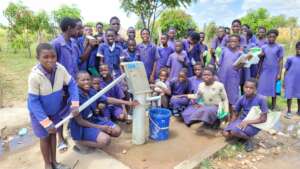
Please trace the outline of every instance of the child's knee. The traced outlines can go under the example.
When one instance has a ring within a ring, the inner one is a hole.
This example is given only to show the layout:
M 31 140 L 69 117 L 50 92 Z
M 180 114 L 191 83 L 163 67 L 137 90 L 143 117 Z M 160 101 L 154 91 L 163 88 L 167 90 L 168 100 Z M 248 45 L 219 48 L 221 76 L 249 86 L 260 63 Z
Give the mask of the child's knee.
M 110 144 L 111 140 L 110 136 L 107 134 L 103 132 L 102 132 L 98 135 L 97 139 L 97 143 L 100 149 L 101 148 L 105 146 L 108 146 Z
M 117 126 L 113 128 L 111 136 L 115 137 L 119 137 L 121 135 L 122 131 L 120 127 L 118 126 Z

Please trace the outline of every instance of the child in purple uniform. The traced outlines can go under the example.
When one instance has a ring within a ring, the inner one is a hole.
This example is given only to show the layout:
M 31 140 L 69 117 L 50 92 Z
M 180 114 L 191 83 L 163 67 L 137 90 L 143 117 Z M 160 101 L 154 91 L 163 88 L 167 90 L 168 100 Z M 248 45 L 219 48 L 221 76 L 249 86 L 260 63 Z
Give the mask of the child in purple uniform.
M 71 137 L 75 140 L 76 144 L 78 145 L 101 149 L 109 145 L 110 141 L 110 137 L 116 137 L 120 136 L 121 132 L 121 128 L 112 122 L 112 121 L 104 119 L 99 116 L 95 115 L 95 110 L 99 103 L 120 104 L 125 104 L 131 106 L 136 106 L 138 103 L 134 101 L 134 102 L 125 101 L 118 99 L 107 97 L 104 95 L 90 105 L 81 112 L 80 111 L 80 115 L 70 120 L 69 125 Z M 83 71 L 78 73 L 77 77 L 77 81 L 79 89 L 80 104 L 83 104 L 97 93 L 91 87 L 91 79 L 90 75 L 86 72 Z M 74 146 L 75 150 L 80 150 L 80 147 L 75 147 Z
M 241 65 L 234 66 L 235 61 L 243 54 L 240 50 L 239 44 L 240 36 L 238 35 L 231 35 L 230 34 L 228 47 L 225 47 L 222 51 L 222 52 L 219 63 L 219 70 L 218 74 L 219 80 L 223 83 L 227 93 L 229 102 L 229 110 L 231 113 L 232 107 L 232 105 L 236 102 L 239 97 L 239 93 L 240 75 L 240 68 L 243 66 Z
M 232 34 L 239 35 L 240 37 L 240 43 L 239 43 L 241 50 L 242 50 L 246 43 L 246 38 L 245 36 L 241 34 L 241 21 L 237 19 L 236 19 L 232 21 L 231 30 L 232 30 Z M 226 47 L 228 45 L 229 41 L 229 35 L 226 35 L 223 39 L 221 45 L 222 47 Z
M 225 28 L 223 27 L 219 27 L 217 32 L 217 36 L 212 40 L 211 45 L 210 52 L 212 57 L 212 61 L 211 64 L 217 64 L 217 59 L 219 58 L 216 58 L 215 52 L 218 47 L 222 47 L 221 46 L 222 41 L 225 36 Z
M 129 62 L 136 61 L 140 60 L 140 56 L 136 46 L 136 41 L 133 39 L 129 39 L 127 42 L 127 49 L 124 50 L 122 55 L 121 57 L 121 61 L 124 62 Z
M 202 67 L 201 63 L 197 62 L 193 67 L 194 73 L 195 75 L 189 78 L 188 78 L 190 82 L 190 93 L 194 93 L 197 92 L 199 84 L 202 82 Z
M 168 42 L 167 43 L 169 47 L 173 49 L 173 51 L 175 51 L 175 47 L 176 37 L 176 29 L 174 28 L 169 28 L 168 33 Z
M 189 100 L 186 96 L 186 94 L 189 94 L 189 90 L 190 84 L 188 79 L 187 78 L 187 70 L 183 68 L 179 73 L 177 78 L 172 80 L 169 82 L 168 93 L 170 95 L 172 95 L 170 101 L 170 107 L 174 116 L 178 117 L 180 116 L 182 111 L 185 109 L 189 102 Z
M 199 35 L 199 39 L 200 49 L 203 60 L 203 64 L 206 65 L 210 63 L 207 63 L 207 59 L 209 58 L 205 58 L 208 57 L 203 55 L 206 50 L 207 52 L 208 48 L 206 44 L 204 44 L 205 38 L 205 34 L 204 32 L 200 32 Z
M 254 147 L 252 142 L 251 139 L 261 130 L 251 125 L 256 124 L 263 123 L 267 120 L 267 116 L 268 110 L 266 98 L 260 95 L 256 94 L 257 85 L 257 81 L 255 79 L 251 78 L 245 82 L 244 89 L 244 95 L 241 97 L 239 99 L 236 103 L 233 110 L 234 110 L 234 114 L 233 118 L 229 124 L 224 130 L 223 132 L 223 136 L 228 137 L 226 138 L 235 137 L 247 140 L 245 144 L 245 149 L 247 152 L 252 151 Z M 248 114 L 250 110 L 253 106 L 258 106 L 262 112 L 259 118 L 258 119 L 245 121 L 244 119 Z M 241 113 L 239 117 L 238 116 L 239 113 Z
M 155 82 L 155 84 L 151 84 L 150 86 L 153 91 L 153 95 L 158 96 L 156 95 L 160 95 L 161 97 L 161 106 L 165 108 L 167 108 L 169 107 L 169 103 L 168 86 L 168 77 L 169 73 L 167 68 L 162 68 L 159 73 L 158 78 Z
M 111 29 L 115 31 L 115 43 L 120 46 L 123 48 L 121 49 L 125 49 L 126 47 L 126 43 L 124 39 L 119 33 L 121 27 L 120 20 L 118 17 L 114 16 L 110 19 L 110 23 L 109 21 Z
M 157 78 L 161 68 L 163 68 L 167 67 L 167 62 L 169 58 L 169 56 L 175 51 L 170 47 L 168 45 L 168 35 L 166 34 L 162 34 L 160 39 L 161 45 L 162 46 L 158 48 L 159 60 L 158 58 L 156 72 L 156 76 Z
M 107 119 L 123 120 L 127 119 L 127 114 L 124 107 L 117 105 L 109 104 L 105 107 L 103 116 Z M 104 64 L 100 66 L 100 72 L 101 76 L 100 83 L 100 88 L 102 89 L 104 88 L 113 81 L 113 78 L 109 72 L 109 70 L 108 65 Z M 107 98 L 108 97 L 112 97 L 118 99 L 124 99 L 125 97 L 125 95 L 122 88 L 120 84 L 118 84 L 115 86 L 106 93 Z
M 183 43 L 180 41 L 176 41 L 175 46 L 175 52 L 169 56 L 167 63 L 168 68 L 169 66 L 170 71 L 169 80 L 176 79 L 178 75 L 182 68 L 188 68 L 189 64 L 190 63 L 188 58 L 186 54 L 187 53 L 183 51 Z
M 159 57 L 157 47 L 156 48 L 155 44 L 151 43 L 150 38 L 150 31 L 147 29 L 145 28 L 141 30 L 142 43 L 137 46 L 138 49 L 140 53 L 140 59 L 144 64 L 146 71 L 147 77 L 150 83 L 154 83 L 155 79 L 156 67 L 157 61 Z
M 100 57 L 100 65 L 105 64 L 106 64 L 109 66 L 109 70 L 113 76 L 113 77 L 117 77 L 121 75 L 120 58 L 122 56 L 123 48 L 120 46 L 115 42 L 116 34 L 114 30 L 112 29 L 108 29 L 106 32 L 106 34 L 107 42 L 99 45 L 97 56 Z
M 277 43 L 276 44 L 276 39 L 279 33 L 278 30 L 271 29 L 273 30 L 269 30 L 267 34 L 268 38 L 268 44 L 264 45 L 262 48 L 262 52 L 259 56 L 261 57 L 262 63 L 261 70 L 260 68 L 259 72 L 258 93 L 262 95 L 272 97 L 272 105 L 271 109 L 274 109 L 276 105 L 276 81 L 281 79 L 281 74 L 283 65 L 283 61 L 284 51 L 283 47 Z
M 285 96 L 287 99 L 287 107 L 288 109 L 285 117 L 287 118 L 291 118 L 292 115 L 291 110 L 292 98 L 296 98 L 297 99 L 298 109 L 297 113 L 300 117 L 300 89 L 299 80 L 298 80 L 300 76 L 300 42 L 299 40 L 296 44 L 296 55 L 288 58 L 285 64 L 284 83 L 285 92 Z
M 266 32 L 266 28 L 261 26 L 261 27 L 258 28 L 257 37 L 256 45 L 261 48 L 263 45 L 267 44 Z
M 43 167 L 46 169 L 66 169 L 70 168 L 56 161 L 56 132 L 55 124 L 59 122 L 61 119 L 60 111 L 64 108 L 63 101 L 63 90 L 64 84 L 69 92 L 71 100 L 71 112 L 75 118 L 78 114 L 79 103 L 78 96 L 78 92 L 76 84 L 72 77 L 62 65 L 58 63 L 56 63 L 57 59 L 56 53 L 50 44 L 44 43 L 38 45 L 37 50 L 37 57 L 39 64 L 33 68 L 29 76 L 29 85 L 28 98 L 27 102 L 33 131 L 36 136 L 40 139 L 40 146 L 44 161 L 45 166 Z

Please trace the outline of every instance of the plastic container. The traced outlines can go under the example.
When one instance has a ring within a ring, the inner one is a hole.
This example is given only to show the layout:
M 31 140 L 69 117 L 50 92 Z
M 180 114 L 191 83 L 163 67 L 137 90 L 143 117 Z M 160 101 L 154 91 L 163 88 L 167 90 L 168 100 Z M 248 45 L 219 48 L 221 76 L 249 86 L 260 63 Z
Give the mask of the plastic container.
M 153 108 L 149 110 L 149 137 L 153 140 L 158 141 L 167 140 L 169 137 L 169 127 L 171 112 L 170 110 L 163 108 Z

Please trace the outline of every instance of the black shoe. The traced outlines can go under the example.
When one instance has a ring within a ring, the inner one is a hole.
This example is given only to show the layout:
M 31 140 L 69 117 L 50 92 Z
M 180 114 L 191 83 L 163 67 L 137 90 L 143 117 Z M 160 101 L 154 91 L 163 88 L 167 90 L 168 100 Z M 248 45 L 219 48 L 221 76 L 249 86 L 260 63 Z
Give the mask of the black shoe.
M 245 142 L 244 147 L 244 148 L 246 152 L 250 152 L 254 150 L 254 144 L 251 139 L 249 139 Z

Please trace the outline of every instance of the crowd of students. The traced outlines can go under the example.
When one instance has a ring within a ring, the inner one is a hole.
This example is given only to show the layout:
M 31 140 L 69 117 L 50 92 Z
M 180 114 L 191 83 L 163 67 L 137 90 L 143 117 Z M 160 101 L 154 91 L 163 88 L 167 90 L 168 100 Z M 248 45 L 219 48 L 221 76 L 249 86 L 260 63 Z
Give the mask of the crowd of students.
M 147 28 L 140 31 L 142 42 L 137 45 L 136 38 L 136 31 L 134 27 L 128 27 L 126 40 L 119 34 L 120 28 L 120 20 L 116 17 L 110 18 L 110 27 L 104 33 L 103 24 L 99 22 L 95 26 L 97 33 L 93 34 L 93 28 L 89 26 L 84 26 L 81 20 L 66 17 L 61 21 L 60 26 L 62 33 L 49 43 L 40 43 L 36 49 L 38 63 L 32 70 L 29 77 L 28 107 L 34 133 L 40 140 L 41 149 L 45 164 L 45 169 L 63 169 L 69 167 L 56 161 L 56 133 L 58 137 L 58 149 L 63 150 L 67 149 L 66 141 L 63 136 L 62 127 L 56 130 L 55 125 L 70 113 L 75 117 L 69 122 L 68 127 L 70 134 L 76 145 L 74 149 L 80 151 L 80 146 L 102 148 L 108 145 L 111 137 L 118 137 L 121 133 L 121 129 L 115 121 L 128 121 L 128 107 L 134 107 L 140 103 L 131 100 L 126 83 L 117 84 L 103 96 L 79 113 L 79 106 L 85 102 L 123 73 L 121 62 L 140 61 L 144 63 L 147 77 L 154 95 L 162 95 L 162 107 L 170 109 L 175 117 L 182 118 L 187 127 L 202 122 L 205 128 L 219 128 L 221 121 L 228 121 L 228 126 L 223 130 L 223 135 L 228 138 L 235 137 L 245 140 L 245 150 L 250 151 L 254 149 L 251 139 L 261 130 L 251 125 L 266 122 L 268 112 L 267 97 L 272 97 L 271 110 L 276 108 L 276 82 L 281 79 L 283 66 L 284 48 L 275 41 L 279 33 L 276 29 L 267 30 L 263 27 L 259 28 L 255 36 L 248 25 L 242 25 L 240 20 L 233 20 L 231 27 L 231 31 L 224 27 L 219 27 L 210 47 L 204 44 L 205 34 L 189 28 L 186 39 L 176 39 L 176 29 L 170 28 L 168 32 L 160 34 L 160 45 L 151 42 L 150 32 Z M 297 85 L 297 79 L 300 75 L 300 41 L 296 45 L 296 54 L 286 59 L 283 86 L 287 100 L 287 110 L 286 117 L 291 118 L 291 103 L 293 98 L 297 98 L 298 106 L 298 115 L 300 115 L 300 85 Z M 249 67 L 245 67 L 245 62 L 235 63 L 241 56 L 248 53 L 252 47 L 259 47 L 262 51 L 259 55 L 260 60 L 258 64 L 253 64 Z M 262 112 L 259 118 L 252 120 L 243 120 L 253 106 L 258 106 Z

